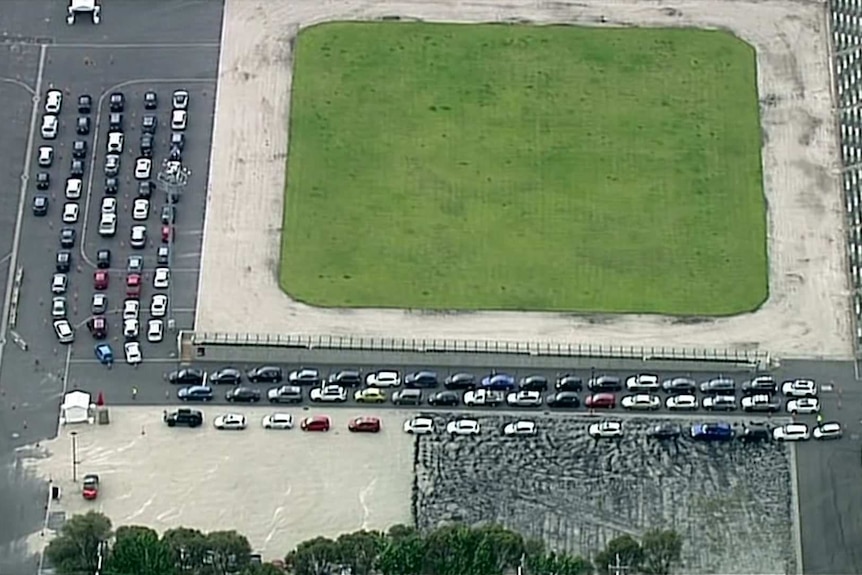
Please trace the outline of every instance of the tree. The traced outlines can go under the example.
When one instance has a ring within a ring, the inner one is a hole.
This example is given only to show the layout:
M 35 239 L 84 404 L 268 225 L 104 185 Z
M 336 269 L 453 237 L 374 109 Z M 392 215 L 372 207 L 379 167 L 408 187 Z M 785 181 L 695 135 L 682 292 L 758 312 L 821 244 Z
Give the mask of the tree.
M 641 545 L 643 553 L 643 571 L 648 575 L 669 575 L 672 568 L 680 562 L 682 546 L 682 539 L 676 531 L 668 530 L 651 529 L 644 534 L 641 541 Z
M 338 550 L 335 542 L 328 538 L 322 537 L 317 537 L 299 544 L 296 549 L 290 552 L 285 559 L 286 566 L 293 575 L 329 575 L 332 566 L 338 559 Z
M 514 569 L 519 565 L 525 553 L 525 542 L 521 535 L 498 524 L 492 524 L 477 528 L 476 533 L 489 548 L 494 567 L 493 573 L 499 573 L 506 569 Z
M 425 560 L 423 566 L 423 572 L 428 575 L 473 575 L 475 569 L 474 560 L 474 555 L 479 539 L 469 527 L 458 524 L 442 526 L 430 533 L 425 539 Z
M 242 575 L 284 575 L 284 571 L 278 567 L 270 563 L 264 563 L 260 564 L 250 564 L 242 571 Z
M 377 567 L 383 575 L 420 575 L 425 561 L 425 542 L 415 529 L 407 528 L 403 531 L 398 530 L 393 538 L 392 532 L 396 529 L 392 528 L 387 538 L 383 549 L 378 558 Z
M 583 557 L 577 556 L 572 556 L 565 553 L 557 553 L 552 551 L 547 553 L 543 551 L 537 554 L 535 552 L 526 556 L 526 565 L 530 575 L 591 575 L 594 571 L 592 563 Z
M 168 530 L 163 534 L 162 541 L 169 551 L 172 563 L 179 571 L 198 571 L 202 569 L 207 558 L 208 544 L 206 536 L 199 530 L 180 527 Z
M 110 520 L 103 514 L 91 511 L 85 514 L 73 516 L 64 525 L 59 535 L 49 543 L 45 551 L 46 557 L 59 575 L 78 575 L 82 573 L 94 573 L 98 568 L 99 556 L 105 549 L 106 542 L 110 539 L 112 526 Z
M 250 561 L 251 547 L 246 537 L 233 530 L 228 531 L 217 531 L 208 533 L 205 538 L 208 557 L 207 562 L 210 566 L 209 571 L 217 575 L 225 575 L 244 569 Z
M 340 563 L 349 567 L 352 575 L 370 575 L 385 545 L 384 535 L 376 531 L 361 530 L 356 532 L 342 535 L 335 542 Z
M 122 526 L 117 529 L 114 542 L 110 551 L 105 571 L 117 575 L 174 575 L 174 563 L 169 549 L 159 538 L 158 534 L 153 530 L 147 527 L 137 526 Z
M 639 571 L 643 561 L 643 551 L 639 543 L 629 535 L 624 535 L 609 541 L 605 549 L 597 554 L 594 559 L 595 568 L 601 574 L 607 574 L 611 571 L 609 566 L 616 563 L 618 558 L 620 565 L 626 566 L 629 573 Z

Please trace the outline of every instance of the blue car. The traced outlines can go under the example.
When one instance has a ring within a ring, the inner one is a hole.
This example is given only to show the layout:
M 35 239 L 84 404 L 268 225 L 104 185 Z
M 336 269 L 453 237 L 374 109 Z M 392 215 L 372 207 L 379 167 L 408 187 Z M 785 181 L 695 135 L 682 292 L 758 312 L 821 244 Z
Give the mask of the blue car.
M 513 391 L 516 387 L 516 382 L 514 377 L 510 375 L 502 373 L 492 373 L 481 380 L 480 387 L 487 390 L 502 391 Z
M 195 386 L 184 387 L 178 390 L 177 396 L 180 400 L 189 401 L 208 401 L 212 400 L 214 396 L 213 389 L 208 386 L 197 385 Z
M 691 437 L 696 440 L 717 441 L 724 441 L 731 440 L 734 436 L 734 432 L 732 426 L 728 423 L 706 423 L 693 425 L 690 430 Z
M 95 355 L 98 361 L 102 364 L 108 366 L 112 365 L 114 361 L 114 354 L 110 344 L 104 343 L 99 343 L 94 348 Z

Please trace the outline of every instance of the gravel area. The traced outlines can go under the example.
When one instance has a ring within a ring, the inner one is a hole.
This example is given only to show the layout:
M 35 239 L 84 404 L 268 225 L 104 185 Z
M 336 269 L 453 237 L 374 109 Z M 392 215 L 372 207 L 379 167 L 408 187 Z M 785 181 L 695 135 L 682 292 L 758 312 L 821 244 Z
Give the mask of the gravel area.
M 850 320 L 837 145 L 833 115 L 824 2 L 683 0 L 671 3 L 630 0 L 589 0 L 550 2 L 527 0 L 455 2 L 427 0 L 226 0 L 226 5 L 201 282 L 196 329 L 202 331 L 278 333 L 493 340 L 750 349 L 761 348 L 783 357 L 851 358 Z M 728 29 L 757 47 L 759 88 L 762 104 L 764 180 L 769 209 L 770 298 L 757 312 L 724 319 L 678 319 L 655 316 L 592 316 L 534 313 L 424 313 L 420 311 L 318 309 L 294 302 L 278 289 L 278 274 L 293 42 L 300 27 L 331 20 L 370 19 L 394 16 L 432 21 L 572 23 L 598 25 L 690 26 Z
M 449 437 L 444 434 L 420 437 L 417 458 L 417 517 L 420 528 L 431 529 L 448 521 L 498 521 L 529 536 L 542 538 L 551 548 L 589 556 L 617 535 L 630 534 L 637 537 L 651 527 L 675 528 L 684 538 L 682 572 L 693 574 L 796 573 L 796 559 L 792 541 L 791 468 L 788 447 L 775 444 L 745 445 L 738 442 L 718 444 L 702 443 L 683 438 L 677 441 L 661 442 L 645 438 L 644 431 L 657 420 L 624 420 L 625 437 L 619 440 L 594 440 L 587 435 L 587 426 L 598 419 L 538 418 L 539 434 L 532 438 L 504 438 L 499 431 L 509 418 L 491 416 L 480 418 L 483 433 L 477 437 Z

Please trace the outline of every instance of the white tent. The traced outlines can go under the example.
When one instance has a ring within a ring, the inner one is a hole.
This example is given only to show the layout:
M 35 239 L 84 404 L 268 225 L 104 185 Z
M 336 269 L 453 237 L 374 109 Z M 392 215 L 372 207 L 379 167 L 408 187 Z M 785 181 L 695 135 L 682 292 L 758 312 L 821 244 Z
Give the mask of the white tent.
M 82 391 L 73 391 L 66 394 L 61 409 L 61 420 L 63 424 L 67 424 L 86 423 L 90 422 L 89 413 L 91 403 L 90 400 L 90 394 Z

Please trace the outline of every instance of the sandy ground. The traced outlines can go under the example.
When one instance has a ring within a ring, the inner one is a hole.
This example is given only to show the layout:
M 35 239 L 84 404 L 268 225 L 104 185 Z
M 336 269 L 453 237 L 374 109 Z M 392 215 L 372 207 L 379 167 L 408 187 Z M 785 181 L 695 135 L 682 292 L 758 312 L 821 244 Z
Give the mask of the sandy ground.
M 845 271 L 845 247 L 832 102 L 824 3 L 681 0 L 671 3 L 630 0 L 589 0 L 550 2 L 477 0 L 470 2 L 422 0 L 227 0 L 201 279 L 196 329 L 200 331 L 432 338 L 750 349 L 764 349 L 778 356 L 849 358 L 852 354 L 848 286 Z M 434 21 L 497 21 L 566 22 L 596 25 L 603 16 L 609 24 L 728 28 L 757 48 L 764 139 L 763 158 L 769 214 L 770 297 L 758 312 L 724 319 L 684 320 L 653 316 L 585 316 L 537 313 L 429 313 L 393 310 L 335 310 L 314 308 L 291 301 L 277 286 L 293 42 L 299 27 L 330 20 L 371 19 L 395 15 Z
M 250 426 L 244 431 L 215 431 L 211 420 L 226 409 L 204 408 L 206 423 L 200 429 L 169 428 L 162 423 L 162 409 L 154 407 L 113 407 L 109 426 L 76 426 L 79 482 L 83 473 L 99 473 L 102 486 L 99 498 L 94 502 L 84 501 L 72 479 L 71 428 L 62 428 L 56 439 L 42 445 L 43 456 L 28 461 L 40 476 L 62 487 L 63 497 L 52 505 L 51 512 L 64 511 L 69 515 L 94 509 L 107 514 L 115 525 L 144 524 L 160 531 L 181 525 L 206 531 L 235 529 L 247 536 L 253 548 L 267 559 L 281 558 L 303 540 L 317 535 L 332 536 L 360 529 L 386 529 L 397 523 L 410 524 L 414 447 L 412 438 L 400 430 L 405 413 L 387 411 L 383 416 L 384 429 L 378 434 L 350 434 L 346 422 L 360 413 L 349 409 L 331 410 L 333 429 L 327 433 L 305 433 L 297 429 L 282 431 L 261 429 L 260 418 L 274 410 L 266 408 L 231 408 L 231 412 L 247 414 Z M 323 410 L 283 409 L 298 418 Z M 31 541 L 35 546 L 48 540 L 36 534 Z

